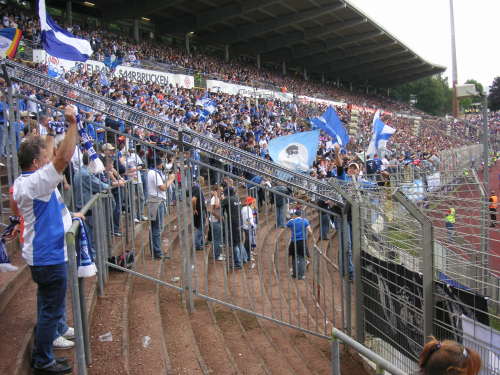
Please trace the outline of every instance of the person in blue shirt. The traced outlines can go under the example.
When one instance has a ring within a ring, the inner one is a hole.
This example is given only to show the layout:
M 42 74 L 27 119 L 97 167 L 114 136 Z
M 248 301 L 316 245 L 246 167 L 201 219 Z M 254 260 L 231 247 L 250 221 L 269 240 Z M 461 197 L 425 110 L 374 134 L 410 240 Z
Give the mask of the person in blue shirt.
M 292 219 L 288 221 L 287 226 L 291 232 L 291 239 L 288 250 L 289 256 L 292 256 L 292 277 L 303 281 L 305 277 L 305 256 L 308 254 L 307 243 L 308 234 L 314 237 L 309 221 L 304 218 L 303 219 L 301 210 L 297 209 L 292 213 Z

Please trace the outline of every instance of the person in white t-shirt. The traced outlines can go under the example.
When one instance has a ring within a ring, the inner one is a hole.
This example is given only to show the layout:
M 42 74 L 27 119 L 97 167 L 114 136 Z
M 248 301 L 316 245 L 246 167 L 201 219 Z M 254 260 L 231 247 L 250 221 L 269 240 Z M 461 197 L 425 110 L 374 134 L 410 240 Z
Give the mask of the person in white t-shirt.
M 163 259 L 164 255 L 161 246 L 161 238 L 163 222 L 163 218 L 165 214 L 165 203 L 167 199 L 167 191 L 169 187 L 174 181 L 176 176 L 175 174 L 170 174 L 167 179 L 163 172 L 163 160 L 158 157 L 155 161 L 155 168 L 148 171 L 147 180 L 147 198 L 149 217 L 151 220 L 151 232 L 153 255 L 154 259 Z
M 209 213 L 209 217 L 210 229 L 209 236 L 211 236 L 214 255 L 215 260 L 220 261 L 225 261 L 225 256 L 221 252 L 222 242 L 223 244 L 222 231 L 221 207 L 222 191 L 223 191 L 222 186 L 216 185 L 213 190 L 208 209 Z
M 250 196 L 248 196 L 245 201 L 243 206 L 241 210 L 242 224 L 243 222 L 242 228 L 245 235 L 244 245 L 247 252 L 247 259 L 253 260 L 252 246 L 255 242 L 256 225 L 254 217 L 254 210 L 256 206 L 256 199 Z
M 52 159 L 55 133 L 47 128 L 47 137 L 33 136 L 27 137 L 21 145 L 19 153 L 19 164 L 23 174 L 15 180 L 13 198 L 24 220 L 24 241 L 22 253 L 23 257 L 30 267 L 33 281 L 37 284 L 37 321 L 32 361 L 35 372 L 66 374 L 71 372 L 71 367 L 64 361 L 56 360 L 53 351 L 53 344 L 58 335 L 58 326 L 64 317 L 68 274 L 65 235 L 72 223 L 71 216 L 56 186 L 63 181 L 63 172 L 68 165 L 74 152 L 77 139 L 76 111 L 71 105 L 65 109 L 65 117 L 69 124 L 64 140 L 60 144 L 56 154 Z M 73 329 L 68 327 L 63 335 L 67 337 L 74 335 Z
M 129 149 L 125 158 L 125 162 L 126 174 L 132 182 L 133 193 L 135 208 L 135 221 L 137 222 L 141 220 L 148 220 L 144 215 L 144 209 L 145 203 L 144 198 L 143 185 L 140 171 L 141 171 L 144 165 L 143 161 L 135 151 L 134 149 Z

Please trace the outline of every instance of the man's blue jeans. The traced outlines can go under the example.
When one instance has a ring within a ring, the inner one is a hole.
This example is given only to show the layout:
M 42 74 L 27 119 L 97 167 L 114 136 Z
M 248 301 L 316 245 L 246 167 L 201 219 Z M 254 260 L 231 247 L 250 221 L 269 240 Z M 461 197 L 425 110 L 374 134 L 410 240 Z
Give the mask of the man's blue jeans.
M 59 336 L 62 330 L 66 331 L 67 327 L 65 323 L 65 304 L 68 273 L 67 268 L 67 263 L 45 266 L 31 266 L 31 272 L 33 281 L 38 285 L 37 296 L 37 324 L 35 330 L 35 341 L 32 356 L 34 367 L 41 368 L 52 365 L 55 361 L 52 346 L 53 340 Z
M 204 242 L 204 223 L 202 222 L 200 227 L 194 227 L 195 233 L 195 249 L 198 250 L 203 250 Z
M 321 211 L 320 216 L 320 239 L 322 240 L 326 240 L 329 232 L 330 220 L 330 215 L 327 214 Z
M 221 255 L 222 235 L 222 227 L 220 222 L 211 222 L 212 240 L 212 244 L 214 253 L 214 257 L 217 258 Z
M 286 205 L 282 205 L 280 206 L 276 206 L 276 210 L 277 210 L 276 214 L 277 226 L 278 228 L 282 228 L 286 226 Z
M 157 214 L 156 219 L 151 221 L 152 244 L 153 250 L 153 255 L 156 257 L 162 257 L 163 253 L 161 246 L 161 236 L 163 228 L 163 219 L 165 215 L 165 207 L 163 203 L 159 205 Z
M 233 257 L 234 267 L 240 268 L 243 265 L 241 264 L 247 262 L 246 256 L 246 252 L 244 249 L 243 245 L 241 243 L 237 243 L 239 244 L 233 245 Z
M 114 199 L 113 216 L 113 232 L 116 233 L 120 231 L 120 222 L 122 207 L 122 202 L 123 192 L 120 188 L 116 188 L 112 190 L 112 191 Z

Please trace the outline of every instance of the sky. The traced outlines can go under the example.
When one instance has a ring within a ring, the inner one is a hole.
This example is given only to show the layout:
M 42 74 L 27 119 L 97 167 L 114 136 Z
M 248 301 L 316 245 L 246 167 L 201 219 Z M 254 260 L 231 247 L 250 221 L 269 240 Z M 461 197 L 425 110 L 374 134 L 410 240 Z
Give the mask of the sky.
M 428 62 L 447 67 L 444 75 L 449 77 L 450 86 L 452 81 L 451 35 L 449 9 L 449 0 L 348 0 L 349 3 L 360 10 L 421 57 Z M 500 0 L 454 0 L 455 25 L 457 56 L 458 85 L 462 84 L 469 79 L 474 79 L 482 83 L 485 90 L 489 87 L 496 76 L 500 76 L 500 51 L 498 41 L 500 26 Z

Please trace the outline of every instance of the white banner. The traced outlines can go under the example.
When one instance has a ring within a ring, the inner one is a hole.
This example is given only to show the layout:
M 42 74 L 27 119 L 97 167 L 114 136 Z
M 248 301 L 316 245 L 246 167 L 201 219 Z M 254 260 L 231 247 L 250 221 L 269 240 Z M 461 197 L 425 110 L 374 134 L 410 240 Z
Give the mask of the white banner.
M 329 100 L 321 99 L 305 96 L 299 96 L 298 99 L 300 103 L 310 103 L 323 104 L 328 106 L 332 105 L 333 106 L 345 106 L 348 104 L 341 102 L 331 101 Z
M 185 88 L 194 88 L 194 77 L 188 75 L 178 74 L 149 70 L 121 65 L 119 65 L 113 73 L 114 77 L 123 77 L 133 82 L 145 83 L 149 82 L 165 86 L 170 84 Z M 76 69 L 92 73 L 104 70 L 109 73 L 109 68 L 105 66 L 102 62 L 91 60 L 84 62 L 78 62 L 61 59 L 49 55 L 43 50 L 33 50 L 33 61 L 36 63 L 41 63 L 49 65 L 56 68 L 59 73 L 67 72 Z
M 435 191 L 439 190 L 439 189 L 441 185 L 440 176 L 440 172 L 436 172 L 433 174 L 428 176 L 427 179 L 427 183 L 428 191 L 432 192 Z
M 289 93 L 278 92 L 270 90 L 254 88 L 249 86 L 234 84 L 216 80 L 207 80 L 207 90 L 214 92 L 221 92 L 232 95 L 240 95 L 246 97 L 255 97 L 267 99 L 278 99 L 282 101 L 291 101 L 293 98 L 293 94 Z

